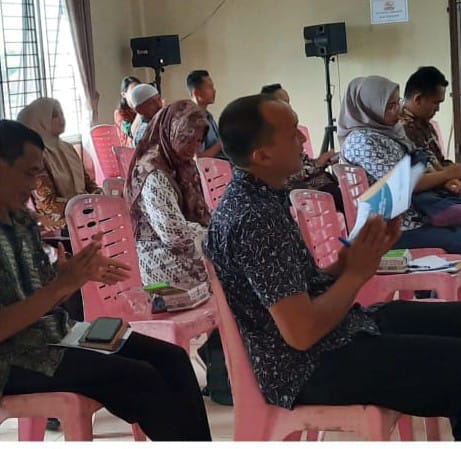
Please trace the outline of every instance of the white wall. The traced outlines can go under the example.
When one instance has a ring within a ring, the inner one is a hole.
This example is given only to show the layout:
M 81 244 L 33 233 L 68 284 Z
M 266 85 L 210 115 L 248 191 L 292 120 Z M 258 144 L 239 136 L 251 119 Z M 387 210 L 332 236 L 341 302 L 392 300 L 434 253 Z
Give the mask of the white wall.
M 409 23 L 370 26 L 370 0 L 228 0 L 209 22 L 196 33 L 181 43 L 182 65 L 167 67 L 163 79 L 164 96 L 170 101 L 186 97 L 185 78 L 190 69 L 206 68 L 210 71 L 218 90 L 217 102 L 211 109 L 217 117 L 227 103 L 239 96 L 257 92 L 264 83 L 281 82 L 290 93 L 293 106 L 300 116 L 300 122 L 309 126 L 315 150 L 320 147 L 326 118 L 324 67 L 321 58 L 305 58 L 302 32 L 304 26 L 341 21 L 346 21 L 349 52 L 339 58 L 339 73 L 337 63 L 331 66 L 332 82 L 334 86 L 334 114 L 338 112 L 340 97 L 353 77 L 378 73 L 404 85 L 409 74 L 422 65 L 435 65 L 449 78 L 450 68 L 447 0 L 409 0 Z M 196 28 L 218 4 L 221 0 L 92 0 L 98 89 L 101 93 L 100 116 L 105 119 L 111 117 L 118 93 L 118 85 L 123 75 L 136 72 L 131 66 L 128 39 L 134 35 L 178 34 L 182 37 Z M 437 118 L 447 142 L 452 118 L 451 101 L 448 97 Z
M 129 39 L 138 36 L 141 32 L 142 24 L 140 9 L 143 5 L 137 0 L 91 0 L 91 7 L 97 90 L 100 94 L 98 123 L 113 123 L 113 113 L 119 102 L 120 96 L 120 84 L 123 77 L 130 74 L 144 78 L 144 69 L 132 69 L 131 64 L 131 51 L 129 47 Z

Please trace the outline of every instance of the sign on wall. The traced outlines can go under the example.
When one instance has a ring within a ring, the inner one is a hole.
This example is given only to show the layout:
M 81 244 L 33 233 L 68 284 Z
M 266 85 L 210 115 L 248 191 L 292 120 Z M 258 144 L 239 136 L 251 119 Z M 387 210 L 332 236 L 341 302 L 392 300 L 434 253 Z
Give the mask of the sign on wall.
M 371 23 L 374 24 L 394 23 L 401 22 L 408 22 L 409 18 L 408 13 L 408 0 L 370 0 L 371 18 Z

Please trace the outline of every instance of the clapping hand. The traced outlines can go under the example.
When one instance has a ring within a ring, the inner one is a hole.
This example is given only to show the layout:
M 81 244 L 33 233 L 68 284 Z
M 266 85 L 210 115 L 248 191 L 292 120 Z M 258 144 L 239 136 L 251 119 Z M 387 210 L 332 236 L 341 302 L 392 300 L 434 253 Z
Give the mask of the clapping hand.
M 452 179 L 444 184 L 445 189 L 452 193 L 456 195 L 459 195 L 461 192 L 461 181 L 458 179 Z
M 98 234 L 93 237 L 93 242 L 88 245 L 76 255 L 70 257 L 66 253 L 62 244 L 58 246 L 57 276 L 56 280 L 67 294 L 70 294 L 82 287 L 87 281 L 95 281 L 111 285 L 129 278 L 129 272 L 131 268 L 123 262 L 104 256 L 100 252 L 102 234 Z

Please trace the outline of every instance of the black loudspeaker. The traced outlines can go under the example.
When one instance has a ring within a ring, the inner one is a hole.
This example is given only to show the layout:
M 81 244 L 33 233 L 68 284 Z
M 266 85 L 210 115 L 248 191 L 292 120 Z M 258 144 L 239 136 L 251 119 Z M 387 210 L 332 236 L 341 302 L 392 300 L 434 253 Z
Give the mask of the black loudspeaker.
M 316 56 L 323 57 L 347 53 L 346 29 L 344 22 L 337 23 L 323 24 L 304 27 L 305 51 L 306 57 Z
M 178 35 L 165 35 L 163 36 L 154 36 L 150 37 L 134 38 L 130 40 L 130 44 L 132 52 L 132 63 L 133 67 L 145 67 L 158 68 L 170 65 L 181 64 L 179 37 Z

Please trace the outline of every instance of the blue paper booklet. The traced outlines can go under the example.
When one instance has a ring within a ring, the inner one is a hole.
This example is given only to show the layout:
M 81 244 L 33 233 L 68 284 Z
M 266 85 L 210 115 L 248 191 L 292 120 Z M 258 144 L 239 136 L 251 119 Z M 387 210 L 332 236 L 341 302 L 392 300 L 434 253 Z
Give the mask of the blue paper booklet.
M 425 167 L 423 163 L 417 163 L 412 166 L 410 156 L 406 155 L 397 163 L 393 169 L 375 183 L 365 192 L 358 198 L 356 223 L 349 235 L 349 240 L 353 240 L 367 221 L 369 217 L 376 215 L 382 215 L 386 221 L 394 218 L 403 213 L 410 207 L 412 194 L 416 185 L 423 175 L 425 171 Z

